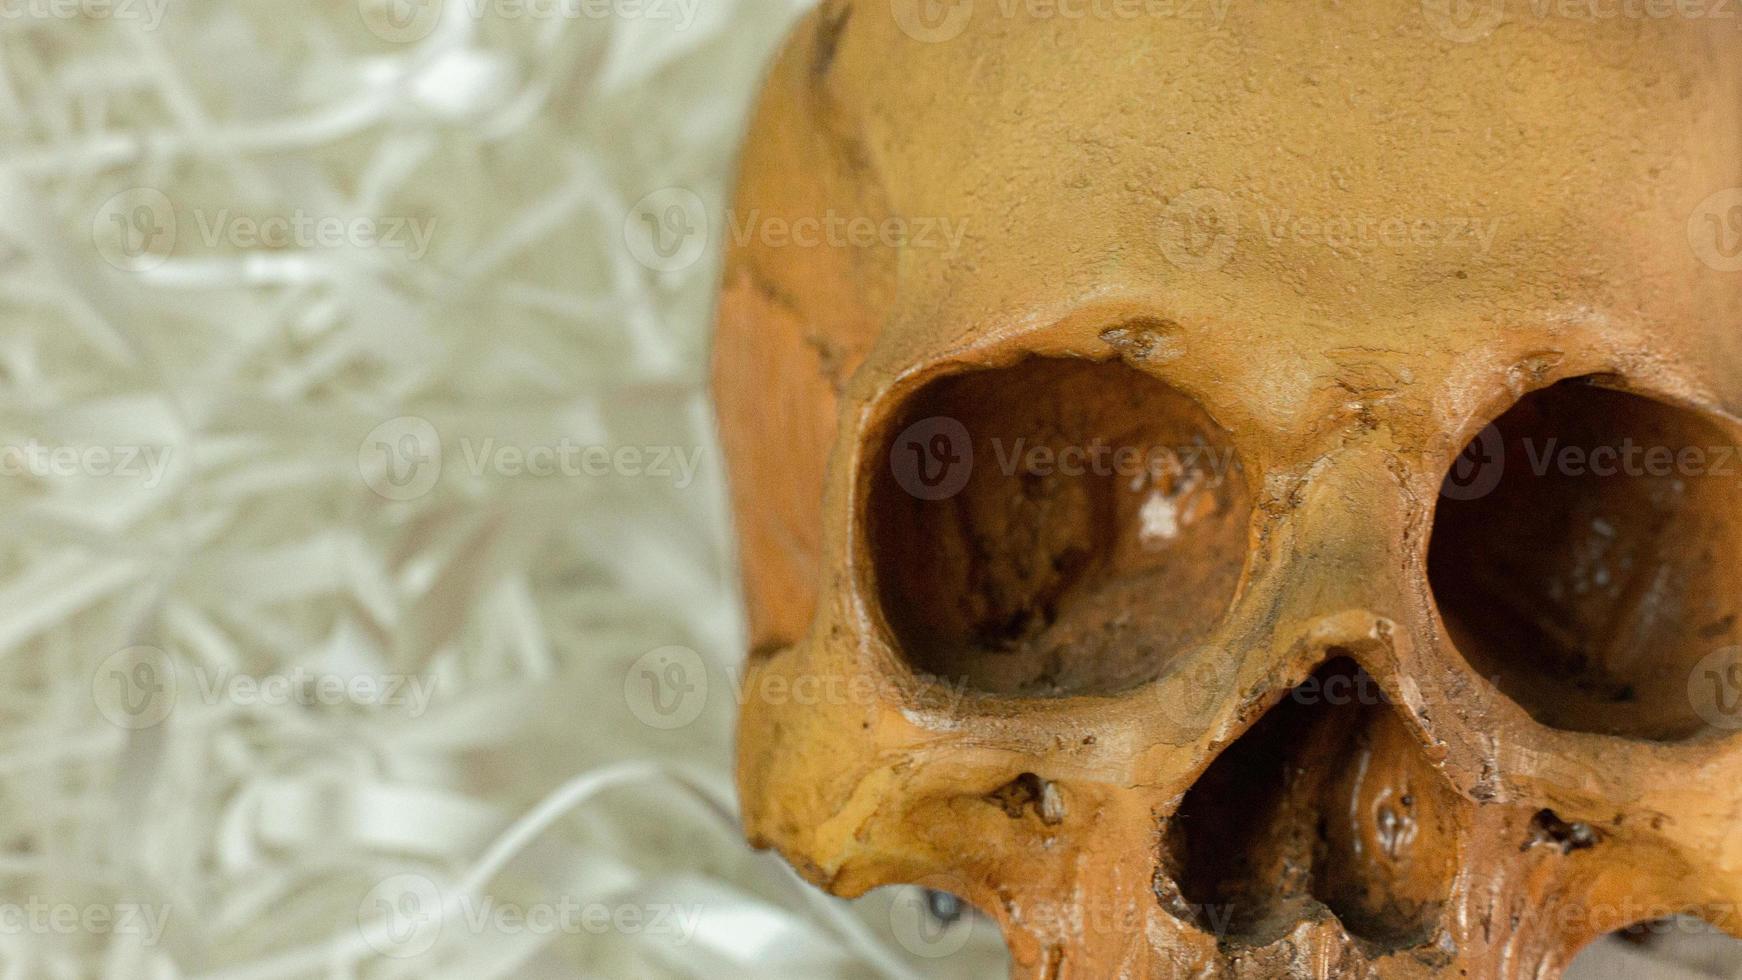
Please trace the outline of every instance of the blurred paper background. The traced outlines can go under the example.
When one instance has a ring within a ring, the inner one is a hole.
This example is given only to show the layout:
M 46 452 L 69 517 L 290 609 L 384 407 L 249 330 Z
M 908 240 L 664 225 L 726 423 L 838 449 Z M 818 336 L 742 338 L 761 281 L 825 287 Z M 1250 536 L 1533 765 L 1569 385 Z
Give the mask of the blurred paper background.
M 0 975 L 7 978 L 592 977 L 993 977 L 1005 969 L 994 928 L 899 889 L 849 904 L 824 897 L 739 839 L 729 769 L 741 630 L 722 477 L 704 381 L 709 321 L 731 162 L 762 67 L 804 4 L 767 0 L 7 0 L 0 4 L 0 515 Z M 1640 975 L 1642 950 L 1611 941 L 1590 976 Z M 1684 960 L 1719 975 L 1722 959 L 1701 947 Z

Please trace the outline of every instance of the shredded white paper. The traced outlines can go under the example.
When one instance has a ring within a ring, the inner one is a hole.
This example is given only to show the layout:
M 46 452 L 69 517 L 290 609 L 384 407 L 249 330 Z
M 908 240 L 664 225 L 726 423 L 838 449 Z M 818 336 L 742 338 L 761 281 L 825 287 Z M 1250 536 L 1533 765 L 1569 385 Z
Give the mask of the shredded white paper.
M 707 328 L 722 232 L 668 201 L 718 214 L 750 97 L 801 0 L 9 0 L 0 6 L 0 466 L 0 978 L 986 977 L 1005 969 L 996 930 L 973 916 L 946 925 L 909 889 L 844 904 L 804 885 L 776 858 L 749 852 L 735 824 L 730 744 L 742 634 L 718 454 L 705 392 Z
M 705 350 L 721 228 L 682 263 L 638 259 L 636 201 L 675 189 L 718 209 L 758 75 L 800 7 L 780 0 L 68 0 L 19 0 L 0 5 L 0 280 L 4 557 L 0 559 L 0 977 L 199 977 L 974 976 L 1002 954 L 983 923 L 964 952 L 909 951 L 895 933 L 918 907 L 898 893 L 847 905 L 806 887 L 775 857 L 750 853 L 736 827 L 730 780 L 733 677 L 742 647 L 719 459 L 705 393 Z

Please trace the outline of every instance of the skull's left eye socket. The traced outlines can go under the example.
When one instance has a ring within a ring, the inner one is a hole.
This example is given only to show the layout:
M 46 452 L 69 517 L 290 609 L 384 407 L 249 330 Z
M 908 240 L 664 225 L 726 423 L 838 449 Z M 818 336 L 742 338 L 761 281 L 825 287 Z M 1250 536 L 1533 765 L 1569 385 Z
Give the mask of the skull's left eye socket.
M 1742 729 L 1742 604 L 1736 592 L 1742 530 L 1737 503 L 1742 487 L 1736 436 L 1700 411 L 1574 379 L 1530 394 L 1475 438 L 1446 476 L 1430 546 L 1428 574 L 1449 639 L 1469 663 L 1540 722 L 1554 728 L 1669 742 Z
M 947 377 L 924 388 L 905 403 L 883 435 L 871 485 L 867 532 L 883 617 L 903 654 L 919 669 L 991 693 L 1033 695 L 1108 693 L 1154 678 L 1172 657 L 1208 635 L 1232 604 L 1244 566 L 1251 504 L 1245 477 L 1227 433 L 1195 402 L 1159 380 L 1121 363 L 1034 358 L 1010 367 Z

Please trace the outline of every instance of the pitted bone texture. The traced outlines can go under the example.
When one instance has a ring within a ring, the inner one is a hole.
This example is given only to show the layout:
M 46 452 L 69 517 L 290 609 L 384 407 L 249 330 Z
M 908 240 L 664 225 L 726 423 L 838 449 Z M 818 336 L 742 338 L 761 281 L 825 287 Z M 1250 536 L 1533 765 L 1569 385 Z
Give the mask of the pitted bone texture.
M 742 548 L 752 634 L 737 748 L 745 827 L 819 886 L 845 896 L 906 882 L 959 896 L 998 925 L 1019 977 L 1553 977 L 1600 935 L 1683 911 L 1730 930 L 1742 895 L 1742 480 L 1742 220 L 1742 37 L 1725 20 L 1572 17 L 1476 3 L 1214 4 L 1133 18 L 1048 16 L 1047 5 L 828 1 L 798 27 L 775 67 L 746 141 L 732 212 L 760 220 L 866 221 L 900 233 L 806 246 L 757 234 L 728 242 L 716 345 L 716 393 Z M 1106 444 L 1155 465 L 1067 472 L 1065 454 Z M 1638 470 L 1592 471 L 1634 445 Z

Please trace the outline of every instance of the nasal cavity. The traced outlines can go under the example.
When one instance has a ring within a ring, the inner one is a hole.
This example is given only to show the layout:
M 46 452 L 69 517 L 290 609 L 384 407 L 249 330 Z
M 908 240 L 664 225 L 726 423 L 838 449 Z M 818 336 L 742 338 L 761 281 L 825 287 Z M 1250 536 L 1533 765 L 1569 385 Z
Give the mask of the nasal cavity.
M 1441 494 L 1430 547 L 1429 570 L 1434 595 L 1451 641 L 1471 665 L 1544 725 L 1559 729 L 1669 741 L 1715 729 L 1742 729 L 1742 667 L 1738 663 L 1742 538 L 1742 464 L 1735 437 L 1699 412 L 1585 381 L 1567 381 L 1528 396 L 1475 438 L 1451 469 Z
M 1339 656 L 1293 690 L 1213 762 L 1188 793 L 1166 829 L 1156 895 L 1168 911 L 1215 935 L 1226 945 L 1265 946 L 1278 940 L 1300 923 L 1332 912 L 1352 936 L 1376 953 L 1413 948 L 1433 941 L 1460 864 L 1461 800 L 1423 755 L 1416 740 L 1373 679 L 1350 659 Z
M 1245 560 L 1251 503 L 1246 478 L 1227 433 L 1197 403 L 1156 378 L 1123 363 L 1034 357 L 1012 366 L 945 377 L 916 392 L 890 419 L 873 455 L 866 529 L 882 618 L 903 656 L 917 669 L 986 693 L 1034 696 L 1112 692 L 1155 678 L 1173 657 L 1209 635 L 1233 602 Z

